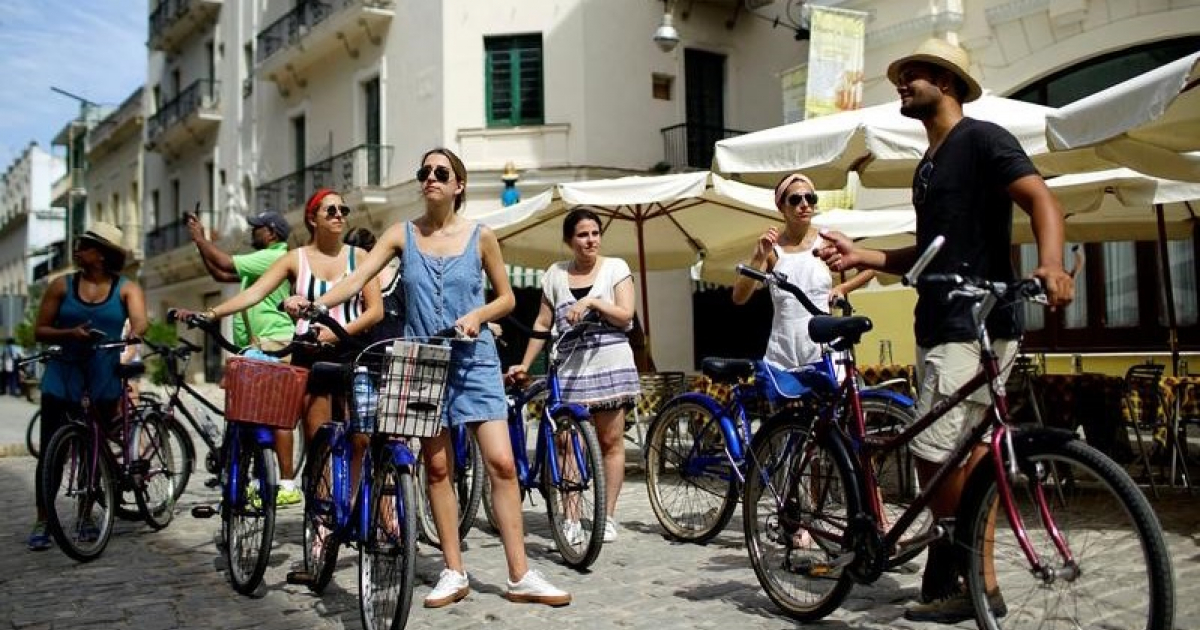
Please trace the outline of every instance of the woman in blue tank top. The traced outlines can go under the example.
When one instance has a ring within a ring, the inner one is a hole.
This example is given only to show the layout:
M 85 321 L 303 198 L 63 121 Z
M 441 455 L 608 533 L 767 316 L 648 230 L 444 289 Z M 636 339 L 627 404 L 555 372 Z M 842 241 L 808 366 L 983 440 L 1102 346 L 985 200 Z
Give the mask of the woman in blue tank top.
M 518 486 L 506 420 L 507 410 L 500 363 L 491 329 L 486 324 L 507 315 L 515 305 L 496 235 L 489 229 L 457 214 L 465 200 L 467 175 L 463 162 L 451 151 L 440 147 L 423 155 L 417 175 L 426 210 L 418 219 L 389 227 L 356 271 L 316 301 L 331 308 L 346 300 L 396 256 L 402 260 L 401 274 L 406 304 L 405 335 L 428 336 L 452 326 L 478 341 L 453 345 L 443 419 L 445 425 L 465 423 L 476 435 L 492 484 L 496 515 L 508 565 L 507 599 L 556 606 L 569 604 L 572 596 L 548 583 L 538 571 L 528 569 Z M 449 434 L 444 430 L 435 437 L 423 440 L 421 449 L 429 480 L 429 499 L 442 543 L 445 566 L 432 592 L 423 600 L 426 607 L 440 607 L 459 601 L 470 592 L 457 533 L 457 505 L 450 479 Z M 484 298 L 485 274 L 496 294 L 490 302 Z
M 73 242 L 73 259 L 78 271 L 50 281 L 41 301 L 35 325 L 35 338 L 39 343 L 60 345 L 65 349 L 62 358 L 48 362 L 41 383 L 41 445 L 47 445 L 54 433 L 63 423 L 69 411 L 78 411 L 85 387 L 104 418 L 115 417 L 121 392 L 117 373 L 121 350 L 92 351 L 92 331 L 103 333 L 106 342 L 120 340 L 128 318 L 131 337 L 142 337 L 148 325 L 143 292 L 137 283 L 121 276 L 126 257 L 121 230 L 108 223 L 95 222 Z M 29 550 L 49 549 L 51 542 L 46 532 L 44 507 L 37 505 L 37 520 L 28 540 Z

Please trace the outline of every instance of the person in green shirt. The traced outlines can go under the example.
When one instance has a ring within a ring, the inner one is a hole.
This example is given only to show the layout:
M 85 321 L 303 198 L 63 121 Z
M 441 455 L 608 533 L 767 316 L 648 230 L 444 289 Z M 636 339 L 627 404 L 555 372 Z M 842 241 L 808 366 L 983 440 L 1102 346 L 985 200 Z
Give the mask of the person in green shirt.
M 251 285 L 277 260 L 287 253 L 287 239 L 290 234 L 290 225 L 280 213 L 268 211 L 249 216 L 248 222 L 251 227 L 251 244 L 255 251 L 245 254 L 229 255 L 207 236 L 197 216 L 191 213 L 187 217 L 187 225 L 191 239 L 196 244 L 204 264 L 211 277 L 218 282 L 239 283 L 242 291 Z M 265 299 L 246 311 L 244 316 L 233 318 L 233 341 L 240 346 L 254 346 L 263 350 L 280 349 L 290 341 L 294 333 L 294 322 L 278 306 L 291 292 L 290 283 L 285 281 Z M 280 461 L 281 479 L 276 501 L 278 506 L 299 503 L 302 496 L 292 477 L 293 432 L 281 429 L 276 431 L 276 450 Z

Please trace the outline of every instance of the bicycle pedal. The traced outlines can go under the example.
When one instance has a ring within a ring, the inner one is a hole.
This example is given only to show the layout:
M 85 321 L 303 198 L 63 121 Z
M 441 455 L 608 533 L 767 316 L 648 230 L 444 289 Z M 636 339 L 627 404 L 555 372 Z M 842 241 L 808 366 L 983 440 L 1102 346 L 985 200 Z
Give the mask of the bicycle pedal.
M 294 585 L 308 586 L 314 583 L 314 580 L 312 575 L 306 571 L 292 571 L 287 573 L 286 578 L 287 584 Z
M 204 481 L 204 486 L 207 488 L 215 488 L 220 485 L 220 481 L 217 477 L 212 477 Z
M 201 518 L 205 519 L 210 518 L 216 515 L 217 511 L 214 507 L 207 505 L 199 505 L 193 507 L 191 510 L 191 514 L 193 518 Z

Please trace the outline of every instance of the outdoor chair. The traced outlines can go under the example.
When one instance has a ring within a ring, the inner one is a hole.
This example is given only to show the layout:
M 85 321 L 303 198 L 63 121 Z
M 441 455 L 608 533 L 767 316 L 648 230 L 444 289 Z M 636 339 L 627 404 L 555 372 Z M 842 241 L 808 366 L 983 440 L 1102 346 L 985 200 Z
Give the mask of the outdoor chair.
M 1139 455 L 1154 496 L 1158 498 L 1158 492 L 1150 462 L 1150 453 L 1142 434 L 1142 430 L 1149 430 L 1152 439 L 1164 411 L 1161 398 L 1160 383 L 1164 366 L 1156 364 L 1141 364 L 1130 367 L 1126 373 L 1123 400 L 1128 422 L 1134 431 Z

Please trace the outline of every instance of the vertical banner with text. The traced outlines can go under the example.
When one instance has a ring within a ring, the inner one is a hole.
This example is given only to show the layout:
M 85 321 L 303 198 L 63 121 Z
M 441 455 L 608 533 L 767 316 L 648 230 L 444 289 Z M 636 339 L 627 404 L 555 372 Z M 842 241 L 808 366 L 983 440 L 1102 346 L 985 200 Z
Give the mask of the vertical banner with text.
M 810 40 L 804 118 L 808 119 L 861 108 L 864 70 L 866 13 L 812 5 L 810 16 Z M 822 205 L 825 209 L 854 207 L 854 186 L 849 186 L 839 191 L 825 191 Z

